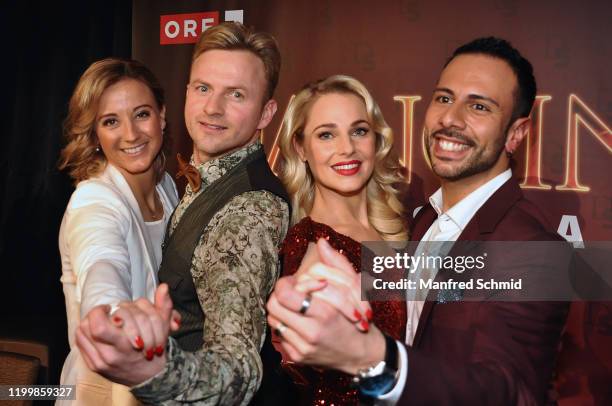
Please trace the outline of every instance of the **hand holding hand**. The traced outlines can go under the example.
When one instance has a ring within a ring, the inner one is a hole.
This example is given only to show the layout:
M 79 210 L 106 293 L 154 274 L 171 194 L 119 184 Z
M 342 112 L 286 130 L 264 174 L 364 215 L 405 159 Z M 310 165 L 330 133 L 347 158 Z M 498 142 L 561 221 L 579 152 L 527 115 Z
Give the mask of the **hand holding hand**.
M 359 369 L 373 365 L 384 358 L 385 342 L 381 332 L 374 326 L 364 328 L 360 321 L 361 313 L 355 313 L 355 301 L 366 308 L 365 312 L 370 309 L 368 303 L 359 301 L 359 290 L 355 284 L 355 273 L 349 262 L 323 240 L 316 243 L 321 260 L 336 269 L 319 264 L 320 269 L 304 271 L 301 275 L 307 274 L 315 275 L 298 282 L 300 277 L 284 277 L 278 281 L 267 305 L 269 323 L 282 337 L 282 346 L 291 359 L 297 362 L 337 369 L 353 374 Z M 313 293 L 306 311 L 301 311 L 309 295 L 302 292 Z M 318 281 L 319 276 L 327 276 L 331 280 Z M 355 328 L 355 323 L 362 325 L 360 331 Z
M 114 315 L 109 315 L 110 306 L 106 305 L 98 306 L 91 310 L 81 322 L 76 332 L 76 342 L 88 367 L 115 382 L 131 386 L 142 382 L 162 371 L 166 361 L 164 350 L 170 330 L 177 330 L 180 323 L 180 315 L 172 309 L 172 302 L 169 296 L 167 285 L 161 284 L 156 291 L 154 304 L 143 298 L 139 299 L 135 302 L 122 302 Z
M 316 251 L 311 256 L 322 262 L 312 262 L 306 266 L 303 261 L 297 273 L 297 279 L 296 290 L 324 300 L 344 314 L 347 319 L 355 323 L 358 330 L 367 331 L 373 316 L 372 310 L 368 302 L 361 300 L 361 279 L 360 274 L 356 273 L 352 265 L 345 256 L 334 250 L 324 239 L 320 239 L 316 245 L 312 244 L 308 251 Z M 309 288 L 314 281 L 324 281 L 328 282 L 325 288 L 313 290 Z

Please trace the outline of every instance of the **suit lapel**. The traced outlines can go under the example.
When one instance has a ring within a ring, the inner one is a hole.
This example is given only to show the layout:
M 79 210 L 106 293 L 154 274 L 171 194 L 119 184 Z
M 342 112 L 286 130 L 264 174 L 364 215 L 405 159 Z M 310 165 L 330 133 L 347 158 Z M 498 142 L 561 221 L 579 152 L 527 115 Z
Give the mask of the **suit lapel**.
M 481 207 L 472 218 L 456 241 L 474 241 L 474 245 L 480 241 L 485 239 L 484 235 L 492 233 L 497 225 L 515 203 L 523 197 L 521 190 L 516 179 L 512 177 L 499 188 Z M 435 210 L 428 204 L 417 214 L 411 236 L 413 240 L 422 239 L 425 233 L 437 217 Z M 428 325 L 432 309 L 437 303 L 437 298 L 428 294 L 428 299 L 425 303 L 421 314 L 413 342 L 413 347 L 418 347 L 423 334 L 424 330 Z M 448 255 L 456 255 L 455 246 Z M 462 251 L 470 247 L 462 246 Z
M 412 223 L 414 225 L 410 231 L 411 239 L 413 241 L 420 241 L 429 228 L 433 222 L 437 218 L 437 214 L 429 202 L 417 213 L 415 218 Z
M 498 223 L 503 219 L 506 214 L 523 196 L 518 183 L 513 176 L 499 188 L 481 207 L 475 214 L 465 228 L 459 237 L 457 241 L 465 241 L 482 239 L 484 235 L 492 233 L 495 229 Z

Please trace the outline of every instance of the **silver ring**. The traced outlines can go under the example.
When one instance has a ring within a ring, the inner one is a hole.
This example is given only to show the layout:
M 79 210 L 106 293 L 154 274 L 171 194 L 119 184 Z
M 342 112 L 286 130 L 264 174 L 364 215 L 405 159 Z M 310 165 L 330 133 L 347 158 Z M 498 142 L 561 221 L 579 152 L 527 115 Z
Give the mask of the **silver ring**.
M 282 337 L 284 332 L 286 332 L 287 328 L 280 320 L 277 326 L 274 330 L 275 333 L 280 337 Z
M 310 307 L 312 298 L 311 295 L 307 295 L 303 300 L 300 308 L 299 311 L 300 314 L 305 315 L 305 314 L 309 308 Z

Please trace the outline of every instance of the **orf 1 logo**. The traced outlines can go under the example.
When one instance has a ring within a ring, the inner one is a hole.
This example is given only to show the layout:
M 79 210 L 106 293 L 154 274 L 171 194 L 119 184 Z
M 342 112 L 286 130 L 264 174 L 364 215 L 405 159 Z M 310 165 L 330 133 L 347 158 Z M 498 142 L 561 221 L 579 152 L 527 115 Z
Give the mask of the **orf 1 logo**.
M 213 12 L 191 13 L 184 14 L 160 15 L 160 45 L 195 43 L 202 32 L 215 25 L 219 24 L 219 11 L 211 11 Z M 225 10 L 225 21 L 230 21 L 243 22 L 243 10 Z

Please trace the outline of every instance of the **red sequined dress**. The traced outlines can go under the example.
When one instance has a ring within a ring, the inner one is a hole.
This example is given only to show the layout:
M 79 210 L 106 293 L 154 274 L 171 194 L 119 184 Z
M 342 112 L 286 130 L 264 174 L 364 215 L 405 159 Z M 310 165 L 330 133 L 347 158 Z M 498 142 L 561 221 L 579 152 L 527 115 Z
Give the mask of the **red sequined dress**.
M 347 257 L 357 273 L 360 269 L 362 249 L 360 243 L 343 234 L 338 233 L 327 225 L 313 221 L 310 217 L 306 217 L 289 230 L 281 248 L 281 253 L 283 261 L 283 276 L 294 274 L 298 269 L 307 249 L 309 242 L 315 242 L 321 238 L 325 238 L 332 247 Z M 342 372 L 331 370 L 318 369 L 284 363 L 284 368 L 293 378 L 296 383 L 302 388 L 306 398 L 300 403 L 306 405 L 328 406 L 335 405 L 358 405 L 357 391 L 351 387 L 351 376 Z M 390 301 L 386 302 L 371 302 L 373 313 L 374 322 L 380 330 L 398 340 L 403 341 L 406 327 L 406 303 L 399 301 Z

